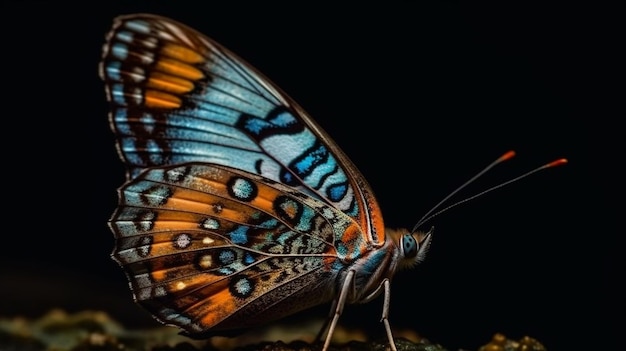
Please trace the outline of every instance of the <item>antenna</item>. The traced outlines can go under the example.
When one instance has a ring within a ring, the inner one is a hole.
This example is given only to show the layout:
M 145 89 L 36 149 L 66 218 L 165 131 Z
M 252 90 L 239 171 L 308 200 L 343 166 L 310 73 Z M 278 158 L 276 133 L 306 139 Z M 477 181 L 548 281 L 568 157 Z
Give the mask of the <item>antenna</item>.
M 415 232 L 420 227 L 428 221 L 442 213 L 447 211 L 452 208 L 477 198 L 495 190 L 520 180 L 537 172 L 545 169 L 565 164 L 568 162 L 565 158 L 558 159 L 543 165 L 523 174 L 497 185 L 480 192 L 474 195 L 454 203 L 444 208 L 437 211 L 443 204 L 460 191 L 476 180 L 497 165 L 510 159 L 516 155 L 515 151 L 508 151 L 483 169 L 467 181 L 453 191 L 439 202 L 421 218 L 413 228 L 411 232 Z

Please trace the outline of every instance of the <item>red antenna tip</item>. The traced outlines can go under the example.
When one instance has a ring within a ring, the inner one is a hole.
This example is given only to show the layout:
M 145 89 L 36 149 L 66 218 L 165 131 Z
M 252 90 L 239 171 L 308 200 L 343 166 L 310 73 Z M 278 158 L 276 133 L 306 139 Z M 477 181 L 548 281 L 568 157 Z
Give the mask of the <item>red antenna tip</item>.
M 515 151 L 512 150 L 507 152 L 500 157 L 498 161 L 501 162 L 508 160 L 512 158 L 516 155 Z
M 552 167 L 562 165 L 568 163 L 568 161 L 566 158 L 562 158 L 557 160 L 556 160 L 547 164 L 545 167 Z

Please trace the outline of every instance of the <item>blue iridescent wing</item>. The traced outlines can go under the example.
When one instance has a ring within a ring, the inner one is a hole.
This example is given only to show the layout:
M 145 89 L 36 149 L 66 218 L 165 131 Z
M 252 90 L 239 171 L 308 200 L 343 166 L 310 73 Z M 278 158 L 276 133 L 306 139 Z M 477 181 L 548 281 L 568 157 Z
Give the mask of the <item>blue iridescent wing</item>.
M 267 79 L 235 55 L 214 41 L 190 28 L 166 18 L 150 15 L 132 15 L 117 18 L 107 38 L 100 73 L 106 85 L 108 99 L 112 105 L 110 121 L 116 136 L 119 153 L 129 169 L 128 178 L 133 179 L 145 168 L 189 162 L 203 162 L 229 166 L 285 184 L 339 209 L 359 223 L 367 240 L 375 246 L 384 243 L 384 226 L 378 205 L 368 184 L 356 168 L 331 139 L 297 104 Z

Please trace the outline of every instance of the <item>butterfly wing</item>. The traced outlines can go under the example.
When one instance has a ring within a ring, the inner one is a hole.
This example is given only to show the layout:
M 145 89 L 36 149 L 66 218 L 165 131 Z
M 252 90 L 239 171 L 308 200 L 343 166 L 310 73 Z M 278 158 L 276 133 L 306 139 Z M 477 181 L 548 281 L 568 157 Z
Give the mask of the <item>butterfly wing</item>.
M 145 168 L 189 162 L 214 163 L 234 167 L 293 187 L 339 209 L 357 221 L 368 241 L 375 246 L 384 243 L 384 226 L 378 205 L 369 186 L 362 175 L 331 139 L 298 105 L 271 82 L 238 57 L 209 38 L 184 25 L 165 18 L 151 15 L 131 15 L 117 18 L 107 38 L 100 70 L 112 108 L 110 122 L 116 136 L 119 154 L 129 168 L 129 180 L 135 177 Z
M 162 322 L 176 325 L 195 335 L 211 330 L 239 329 L 265 322 L 332 299 L 336 291 L 334 275 L 347 265 L 366 255 L 385 241 L 382 217 L 369 186 L 357 169 L 320 127 L 294 102 L 267 79 L 225 48 L 190 28 L 168 19 L 150 15 L 132 15 L 117 18 L 104 46 L 100 71 L 111 105 L 110 124 L 116 136 L 119 154 L 128 167 L 128 182 L 120 190 L 120 204 L 110 223 L 117 240 L 113 256 L 125 269 L 137 300 Z
M 164 323 L 178 325 L 190 334 L 205 333 L 209 328 L 214 331 L 247 328 L 333 299 L 336 272 L 332 266 L 338 256 L 334 241 L 338 234 L 361 232 L 350 217 L 326 204 L 303 195 L 285 185 L 273 184 L 260 176 L 214 164 L 185 164 L 175 166 L 148 169 L 120 190 L 120 206 L 112 218 L 111 225 L 118 241 L 114 254 L 115 259 L 126 268 L 136 300 Z M 279 304 L 290 308 L 273 308 Z

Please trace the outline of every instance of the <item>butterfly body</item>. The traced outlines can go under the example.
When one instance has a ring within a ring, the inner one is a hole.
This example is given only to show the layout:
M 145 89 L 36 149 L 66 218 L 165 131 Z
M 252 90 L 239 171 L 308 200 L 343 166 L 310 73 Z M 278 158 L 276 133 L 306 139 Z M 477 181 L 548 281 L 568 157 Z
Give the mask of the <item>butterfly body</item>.
M 397 270 L 423 259 L 431 237 L 430 233 L 385 229 L 381 213 L 370 186 L 353 164 L 331 139 L 295 102 L 249 65 L 214 41 L 175 21 L 153 15 L 131 15 L 117 18 L 107 38 L 100 70 L 111 106 L 110 122 L 117 139 L 118 152 L 128 168 L 128 182 L 121 188 L 119 206 L 109 222 L 117 240 L 113 256 L 125 270 L 136 300 L 163 323 L 176 325 L 192 336 L 208 335 L 213 332 L 257 326 L 316 305 L 333 301 L 334 312 L 329 335 L 345 303 L 366 302 L 385 292 L 383 319 L 393 348 L 393 341 L 386 317 L 389 297 L 389 282 Z

